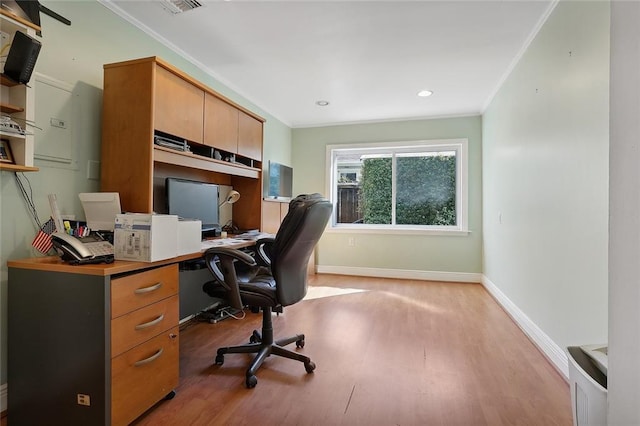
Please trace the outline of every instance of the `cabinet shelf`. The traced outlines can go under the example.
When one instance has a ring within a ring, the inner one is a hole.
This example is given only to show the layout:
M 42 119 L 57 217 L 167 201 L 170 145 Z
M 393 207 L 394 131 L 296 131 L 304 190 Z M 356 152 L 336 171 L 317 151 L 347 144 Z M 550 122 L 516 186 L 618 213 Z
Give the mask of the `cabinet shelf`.
M 22 112 L 24 112 L 24 108 L 19 106 L 14 105 L 5 103 L 0 103 L 0 112 L 8 114 L 12 114 Z
M 35 24 L 27 19 L 21 17 L 15 14 L 8 10 L 5 10 L 4 7 L 5 5 L 3 3 L 3 7 L 0 11 L 0 15 L 18 23 L 21 26 L 27 27 L 35 31 L 41 31 L 41 26 Z
M 26 135 L 20 133 L 16 133 L 3 131 L 0 130 L 0 135 L 3 139 L 14 140 L 24 140 L 26 139 Z
M 6 163 L 0 163 L 0 170 L 2 170 L 14 172 L 32 172 L 39 171 L 39 168 L 30 166 L 25 166 Z
M 257 179 L 260 177 L 260 169 L 251 167 L 236 163 L 232 163 L 200 156 L 194 154 L 189 152 L 184 152 L 158 146 L 154 146 L 154 161 L 209 171 Z
M 0 85 L 8 87 L 13 87 L 19 85 L 19 83 L 9 78 L 3 74 L 0 74 Z

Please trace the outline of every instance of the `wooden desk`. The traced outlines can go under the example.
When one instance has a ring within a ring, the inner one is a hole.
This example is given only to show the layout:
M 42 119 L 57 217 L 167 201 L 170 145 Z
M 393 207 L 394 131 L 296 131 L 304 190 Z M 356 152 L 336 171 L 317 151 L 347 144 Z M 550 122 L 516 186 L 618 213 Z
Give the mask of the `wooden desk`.
M 74 266 L 63 263 L 57 256 L 8 261 L 8 380 L 11 389 L 8 396 L 8 411 L 13 425 L 52 423 L 70 425 L 126 425 L 163 398 L 172 396 L 179 382 L 178 263 L 202 257 L 202 252 L 198 252 L 156 262 L 116 261 L 112 263 Z M 252 246 L 252 240 L 230 246 L 236 248 Z

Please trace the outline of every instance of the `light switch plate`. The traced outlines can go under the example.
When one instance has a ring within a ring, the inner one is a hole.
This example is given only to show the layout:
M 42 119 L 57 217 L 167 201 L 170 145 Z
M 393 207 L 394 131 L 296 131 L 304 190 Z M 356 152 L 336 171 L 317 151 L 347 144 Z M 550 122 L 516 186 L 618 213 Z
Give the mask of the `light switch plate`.
M 87 179 L 95 180 L 99 180 L 100 178 L 100 162 L 98 161 L 92 160 L 88 160 L 87 167 Z

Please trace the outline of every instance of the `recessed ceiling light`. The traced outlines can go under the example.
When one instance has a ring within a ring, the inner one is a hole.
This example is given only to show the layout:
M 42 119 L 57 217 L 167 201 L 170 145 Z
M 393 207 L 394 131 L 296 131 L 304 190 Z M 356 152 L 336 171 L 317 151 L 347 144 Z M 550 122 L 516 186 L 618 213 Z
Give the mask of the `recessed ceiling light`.
M 316 105 L 321 106 L 327 106 L 329 105 L 329 101 L 323 100 L 318 100 L 317 102 L 316 100 Z
M 433 91 L 427 90 L 423 90 L 419 92 L 418 91 L 417 96 L 422 97 L 428 97 L 432 95 L 433 93 Z

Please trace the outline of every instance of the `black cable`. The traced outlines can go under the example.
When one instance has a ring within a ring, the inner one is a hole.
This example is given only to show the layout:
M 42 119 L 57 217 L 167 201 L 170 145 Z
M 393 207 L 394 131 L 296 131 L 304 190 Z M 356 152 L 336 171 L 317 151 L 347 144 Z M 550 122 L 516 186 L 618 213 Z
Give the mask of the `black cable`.
M 41 12 L 61 22 L 66 25 L 70 26 L 71 25 L 71 21 L 48 8 L 40 4 L 39 7 L 40 12 Z
M 28 179 L 22 172 L 18 176 L 18 171 L 13 174 L 15 175 L 16 183 L 25 202 L 32 218 L 38 227 L 38 229 L 42 229 L 42 225 L 39 219 L 38 215 L 37 210 L 33 201 L 33 192 L 30 181 Z M 22 179 L 26 180 L 28 187 L 28 192 L 25 187 Z

